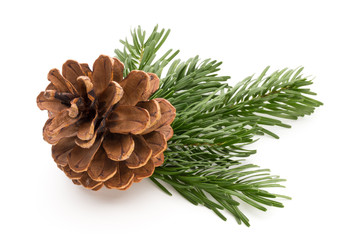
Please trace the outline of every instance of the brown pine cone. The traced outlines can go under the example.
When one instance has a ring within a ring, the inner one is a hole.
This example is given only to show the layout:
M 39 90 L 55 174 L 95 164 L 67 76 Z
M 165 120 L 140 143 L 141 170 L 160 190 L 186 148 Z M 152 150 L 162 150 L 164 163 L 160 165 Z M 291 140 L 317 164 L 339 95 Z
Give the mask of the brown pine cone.
M 43 129 L 43 139 L 52 145 L 52 156 L 59 167 L 76 184 L 80 184 L 89 189 L 98 190 L 104 185 L 109 188 L 123 190 L 129 188 L 133 182 L 138 182 L 153 174 L 155 167 L 162 165 L 164 161 L 163 151 L 167 148 L 167 141 L 173 136 L 173 131 L 170 125 L 175 118 L 176 110 L 167 100 L 160 98 L 149 100 L 150 96 L 159 88 L 159 78 L 154 74 L 136 70 L 129 73 L 127 77 L 123 79 L 123 73 L 124 65 L 117 59 L 102 55 L 94 62 L 92 72 L 87 64 L 80 64 L 72 59 L 65 62 L 62 68 L 62 75 L 58 69 L 52 69 L 48 75 L 50 83 L 45 90 L 38 95 L 37 100 L 38 107 L 42 110 L 48 110 L 49 117 Z

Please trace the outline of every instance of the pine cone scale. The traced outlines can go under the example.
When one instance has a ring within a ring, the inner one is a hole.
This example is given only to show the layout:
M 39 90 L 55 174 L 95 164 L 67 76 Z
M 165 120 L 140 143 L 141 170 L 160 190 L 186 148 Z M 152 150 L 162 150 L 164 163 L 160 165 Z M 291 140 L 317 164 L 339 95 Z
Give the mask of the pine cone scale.
M 48 110 L 54 113 L 58 113 L 67 108 L 64 104 L 61 103 L 58 99 L 45 97 L 45 92 L 41 92 L 38 96 L 37 100 L 37 104 L 40 109 L 43 110 Z
M 125 160 L 126 165 L 129 169 L 133 169 L 142 167 L 143 166 L 148 162 L 152 155 L 152 150 L 147 143 L 145 139 L 141 136 L 134 135 L 133 138 L 135 145 L 134 150 L 128 159 Z
M 86 72 L 86 68 L 90 68 L 88 66 L 84 65 L 84 67 L 81 65 L 76 61 L 72 60 L 69 60 L 65 62 L 62 67 L 62 74 L 66 80 L 68 80 L 72 85 L 78 89 L 78 83 L 77 78 L 80 76 L 87 76 Z
M 51 69 L 48 75 L 48 80 L 53 84 L 57 91 L 62 92 L 60 93 L 66 92 L 70 93 L 74 95 L 77 94 L 77 91 L 71 82 L 67 79 L 63 77 L 58 69 Z
M 167 148 L 167 141 L 165 137 L 162 133 L 157 131 L 153 131 L 153 132 L 147 134 L 143 136 L 146 141 L 146 142 L 148 145 L 152 150 L 152 157 L 155 157 L 166 150 Z
M 78 178 L 78 180 L 82 186 L 86 187 L 84 188 L 99 190 L 103 184 L 102 182 L 98 182 L 93 180 L 88 174 L 88 173 L 85 172 L 79 180 Z
M 117 171 L 115 175 L 111 178 L 108 180 L 104 182 L 105 186 L 111 189 L 125 190 L 126 189 L 130 187 L 133 181 L 135 175 L 134 175 L 133 171 L 128 169 L 123 162 L 119 162 L 117 165 Z
M 138 182 L 145 178 L 149 177 L 153 174 L 155 169 L 155 165 L 153 161 L 151 161 L 153 160 L 149 161 L 143 166 L 139 168 L 133 169 L 134 175 L 135 173 L 135 177 L 134 181 L 137 182 Z
M 97 111 L 94 117 L 87 118 L 81 123 L 79 125 L 77 132 L 77 137 L 80 139 L 85 141 L 93 138 L 95 134 L 95 124 L 97 120 L 98 116 Z
M 65 172 L 66 176 L 73 180 L 77 180 L 81 178 L 82 177 L 84 173 L 82 172 L 79 173 L 72 171 L 68 165 L 67 165 L 63 167 L 63 171 Z
M 149 100 L 151 101 L 146 101 L 138 102 L 137 106 L 147 110 L 149 112 L 150 118 L 150 122 L 148 128 L 152 127 L 161 117 L 160 107 L 159 103 L 155 100 Z
M 67 109 L 65 109 L 58 114 L 48 122 L 45 126 L 44 130 L 44 134 L 49 137 L 54 137 L 60 133 L 60 131 L 64 129 L 77 122 L 78 121 L 80 116 L 76 118 L 73 118 L 69 116 L 69 108 Z
M 75 61 L 76 63 L 80 65 L 80 67 L 85 74 L 85 76 L 87 76 L 91 75 L 91 71 L 92 72 L 88 64 L 86 63 L 80 63 L 80 64 Z M 80 74 L 79 73 L 77 78 L 82 75 Z
M 145 93 L 144 98 L 147 99 L 154 93 L 158 90 L 159 86 L 160 80 L 156 74 L 152 73 L 148 73 L 148 74 L 150 78 L 150 86 L 147 92 Z
M 115 58 L 111 58 L 113 61 L 113 70 L 112 75 L 113 81 L 118 83 L 119 84 L 123 79 L 123 75 L 124 65 L 119 59 Z
M 165 136 L 167 142 L 168 141 L 172 138 L 172 137 L 174 133 L 172 127 L 169 125 L 165 125 L 161 127 L 156 130 L 157 131 L 161 133 Z
M 134 106 L 129 106 L 119 105 L 111 112 L 107 119 L 107 125 L 111 133 L 116 133 L 125 134 L 129 133 L 134 134 L 138 134 L 142 133 L 146 129 L 147 129 L 150 124 L 150 115 L 148 111 L 142 108 Z
M 61 139 L 71 137 L 73 137 L 77 135 L 78 125 L 78 123 L 75 123 L 71 125 L 60 130 L 60 132 L 56 135 L 48 135 L 45 129 L 46 129 L 47 125 L 50 124 L 50 123 L 52 119 L 50 118 L 45 124 L 43 131 L 43 134 L 44 140 L 53 145 L 58 143 Z
M 102 55 L 93 63 L 92 81 L 93 85 L 96 96 L 100 96 L 108 86 L 112 80 L 112 63 L 110 58 L 106 56 Z
M 91 147 L 92 147 L 95 142 L 97 138 L 97 133 L 96 131 L 92 138 L 88 140 L 84 140 L 80 139 L 79 138 L 75 139 L 75 142 L 79 147 L 87 149 Z
M 146 134 L 156 130 L 164 126 L 169 125 L 172 123 L 175 118 L 176 114 L 176 109 L 172 106 L 170 102 L 169 103 L 166 99 L 158 98 L 156 99 L 155 99 L 159 104 L 160 106 L 161 118 L 158 120 L 156 122 L 153 126 L 144 131 L 143 134 Z
M 83 172 L 87 170 L 94 156 L 98 150 L 101 144 L 103 137 L 98 136 L 94 144 L 89 148 L 83 148 L 79 146 L 75 146 L 69 154 L 67 158 L 69 166 L 73 171 L 78 172 Z
M 82 98 L 87 99 L 92 102 L 95 100 L 95 94 L 93 84 L 90 78 L 86 76 L 79 76 L 77 80 L 78 84 L 78 90 L 79 94 Z
M 102 116 L 106 117 L 110 109 L 122 98 L 123 94 L 123 90 L 119 84 L 115 82 L 111 82 L 108 87 L 99 97 L 99 107 L 98 105 L 99 111 L 99 115 Z
M 104 149 L 102 148 L 101 147 L 92 160 L 87 172 L 88 174 L 94 181 L 103 182 L 109 179 L 115 175 L 117 171 L 117 162 L 113 161 L 109 159 Z
M 130 135 L 119 134 L 115 134 L 109 133 L 104 140 L 103 145 L 108 157 L 112 160 L 115 161 L 122 161 L 129 158 L 133 151 L 135 146 L 135 143 L 133 139 Z
M 162 152 L 160 155 L 159 153 L 156 157 L 152 157 L 152 160 L 155 166 L 156 167 L 161 166 L 164 162 L 164 155 Z
M 148 99 L 148 96 L 146 99 L 146 94 L 145 94 L 150 88 L 150 78 L 148 74 L 142 71 L 134 70 L 129 73 L 129 74 L 124 80 L 120 82 L 120 86 L 124 89 L 124 95 L 126 95 L 126 97 L 122 98 L 119 103 L 122 105 L 128 105 L 132 106 L 136 105 L 139 101 L 144 101 Z
M 58 165 L 65 167 L 68 163 L 67 157 L 70 152 L 76 146 L 75 141 L 75 137 L 72 137 L 68 138 L 63 138 L 56 144 L 52 146 L 52 156 L 54 160 Z

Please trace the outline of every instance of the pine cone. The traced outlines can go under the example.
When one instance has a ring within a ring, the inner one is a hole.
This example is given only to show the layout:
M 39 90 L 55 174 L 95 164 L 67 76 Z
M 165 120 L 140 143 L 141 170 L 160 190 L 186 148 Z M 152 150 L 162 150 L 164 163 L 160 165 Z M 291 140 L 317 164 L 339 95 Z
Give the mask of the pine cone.
M 167 148 L 167 141 L 173 136 L 173 131 L 170 125 L 175 118 L 176 110 L 167 100 L 160 98 L 149 100 L 150 96 L 159 88 L 159 78 L 154 74 L 136 70 L 129 73 L 127 77 L 123 79 L 123 73 L 124 65 L 117 59 L 102 55 L 94 62 L 92 72 L 87 64 L 80 64 L 72 59 L 65 62 L 62 68 L 62 75 L 58 69 L 52 69 L 48 75 L 49 84 L 46 89 L 38 95 L 37 100 L 38 107 L 42 110 L 48 110 L 49 117 L 43 129 L 43 139 L 52 145 L 52 156 L 58 166 L 76 184 L 80 184 L 89 189 L 98 190 L 104 185 L 108 188 L 123 190 L 128 189 L 133 182 L 138 182 L 153 174 L 155 167 L 162 165 L 164 161 L 163 151 Z

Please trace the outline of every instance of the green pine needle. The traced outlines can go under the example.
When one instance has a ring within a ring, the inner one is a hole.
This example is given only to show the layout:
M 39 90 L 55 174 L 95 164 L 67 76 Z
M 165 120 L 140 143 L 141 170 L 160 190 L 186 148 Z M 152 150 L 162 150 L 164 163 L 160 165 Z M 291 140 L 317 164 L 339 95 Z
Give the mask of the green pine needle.
M 165 152 L 165 162 L 161 167 L 157 167 L 154 174 L 150 178 L 161 190 L 170 195 L 168 184 L 190 202 L 196 205 L 203 205 L 210 209 L 222 219 L 227 220 L 221 211 L 226 210 L 234 217 L 239 224 L 243 223 L 250 227 L 249 220 L 238 207 L 245 203 L 263 211 L 268 209 L 264 206 L 284 207 L 277 199 L 291 199 L 286 196 L 271 193 L 264 189 L 275 187 L 284 187 L 280 184 L 286 180 L 270 174 L 268 169 L 261 169 L 256 165 L 244 163 L 244 158 L 253 154 L 257 151 L 247 149 L 247 145 L 256 141 L 256 136 L 265 134 L 275 138 L 279 138 L 276 134 L 270 131 L 266 126 L 277 126 L 289 128 L 288 124 L 283 123 L 281 119 L 295 119 L 313 113 L 314 109 L 323 104 L 308 96 L 315 95 L 307 86 L 311 85 L 312 81 L 301 74 L 303 68 L 293 69 L 284 69 L 268 74 L 269 66 L 257 77 L 248 77 L 234 86 L 228 86 L 227 81 L 230 77 L 217 75 L 221 62 L 209 59 L 201 61 L 198 55 L 186 61 L 174 60 L 179 51 L 168 50 L 160 57 L 156 57 L 157 53 L 169 35 L 170 30 L 159 30 L 157 25 L 147 39 L 146 34 L 140 27 L 131 31 L 132 40 L 119 40 L 123 45 L 123 50 L 115 49 L 116 56 L 125 64 L 124 77 L 132 70 L 142 70 L 157 74 L 161 80 L 159 90 L 153 94 L 152 98 L 167 98 L 177 110 L 176 118 L 173 123 L 174 135 L 168 144 L 168 148 Z M 163 68 L 167 68 L 166 75 L 162 77 Z

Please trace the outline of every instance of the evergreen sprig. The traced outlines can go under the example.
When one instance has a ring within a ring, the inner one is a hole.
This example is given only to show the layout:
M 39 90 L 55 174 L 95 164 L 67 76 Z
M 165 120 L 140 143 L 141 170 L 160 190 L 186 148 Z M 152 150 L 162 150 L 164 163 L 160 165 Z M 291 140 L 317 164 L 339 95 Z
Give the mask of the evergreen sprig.
M 202 61 L 196 56 L 186 61 L 173 60 L 179 51 L 168 50 L 162 56 L 157 58 L 156 54 L 168 36 L 171 30 L 159 30 L 157 25 L 147 39 L 145 32 L 139 27 L 135 30 L 131 31 L 132 41 L 120 40 L 124 47 L 122 51 L 115 49 L 116 56 L 125 64 L 125 76 L 132 70 L 137 69 L 156 73 L 161 79 L 159 90 L 151 98 L 159 97 L 168 99 L 177 110 L 176 118 L 173 123 L 174 135 L 168 144 L 168 148 L 165 152 L 165 162 L 161 167 L 157 167 L 154 173 L 150 179 L 167 194 L 172 195 L 164 184 L 168 184 L 191 203 L 203 205 L 214 211 L 221 219 L 227 220 L 220 211 L 225 209 L 232 214 L 239 224 L 243 223 L 249 227 L 249 220 L 239 208 L 240 204 L 246 203 L 262 211 L 267 211 L 265 206 L 284 207 L 276 198 L 290 198 L 286 196 L 271 193 L 264 189 L 275 187 L 284 187 L 280 184 L 286 179 L 271 175 L 268 169 L 261 169 L 256 165 L 244 163 L 244 159 L 257 151 L 245 148 L 256 140 L 256 136 L 265 134 L 278 138 L 276 134 L 265 127 L 270 126 L 277 126 L 289 128 L 281 119 L 295 119 L 312 113 L 322 103 L 310 97 L 315 94 L 306 87 L 312 84 L 311 80 L 301 74 L 303 68 L 293 69 L 285 69 L 268 74 L 269 66 L 257 77 L 248 77 L 233 87 L 227 84 L 228 76 L 220 76 L 216 73 L 220 70 L 221 62 L 209 59 Z M 165 77 L 161 77 L 164 67 L 168 67 Z

